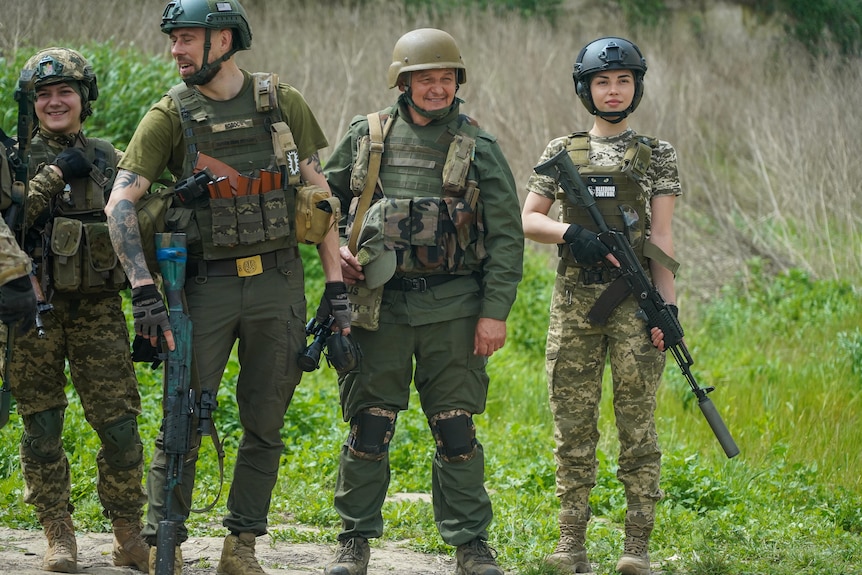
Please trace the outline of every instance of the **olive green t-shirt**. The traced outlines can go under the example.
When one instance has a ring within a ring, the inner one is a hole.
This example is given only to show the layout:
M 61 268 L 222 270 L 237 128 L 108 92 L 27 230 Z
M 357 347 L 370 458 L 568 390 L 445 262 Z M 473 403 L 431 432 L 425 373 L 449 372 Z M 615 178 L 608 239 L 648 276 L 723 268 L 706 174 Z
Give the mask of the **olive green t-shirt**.
M 183 140 L 179 113 L 171 96 L 166 94 L 144 116 L 136 129 L 118 168 L 130 171 L 152 182 L 161 177 L 166 167 L 177 178 L 182 176 L 186 150 Z M 321 149 L 328 146 L 328 142 L 318 122 L 301 93 L 288 84 L 280 83 L 278 87 L 278 100 L 283 120 L 288 124 L 295 140 L 300 160 L 305 160 Z M 242 88 L 236 98 L 252 98 L 253 83 L 251 75 L 243 70 L 245 80 Z

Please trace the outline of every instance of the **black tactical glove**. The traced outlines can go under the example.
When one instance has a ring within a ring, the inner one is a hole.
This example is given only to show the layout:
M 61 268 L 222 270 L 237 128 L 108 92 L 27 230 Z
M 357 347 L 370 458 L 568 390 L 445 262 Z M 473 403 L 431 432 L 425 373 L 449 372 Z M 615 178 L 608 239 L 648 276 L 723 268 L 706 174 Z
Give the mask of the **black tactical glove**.
M 606 245 L 599 239 L 597 234 L 588 230 L 577 224 L 572 223 L 563 235 L 564 242 L 568 245 L 572 255 L 577 262 L 583 265 L 592 265 L 600 263 L 610 252 Z
M 37 311 L 37 303 L 29 277 L 25 276 L 12 280 L 0 287 L 0 321 L 10 326 L 18 321 L 17 330 L 18 334 L 24 334 L 34 325 Z
M 357 366 L 362 353 L 358 345 L 349 334 L 347 337 L 338 333 L 334 333 L 327 338 L 327 350 L 326 357 L 331 366 L 338 372 L 346 372 L 353 371 Z
M 134 325 L 134 332 L 146 338 L 159 337 L 159 330 L 163 332 L 172 330 L 165 305 L 161 295 L 155 285 L 149 284 L 132 289 L 132 298 Z
M 80 148 L 70 147 L 65 149 L 57 155 L 53 163 L 62 171 L 62 177 L 67 183 L 75 179 L 87 177 L 94 165 L 85 157 L 83 150 Z
M 335 319 L 335 325 L 341 329 L 346 329 L 350 327 L 350 319 L 351 315 L 349 307 L 346 284 L 343 282 L 327 282 L 316 314 L 316 320 L 320 323 L 325 323 L 330 315 Z

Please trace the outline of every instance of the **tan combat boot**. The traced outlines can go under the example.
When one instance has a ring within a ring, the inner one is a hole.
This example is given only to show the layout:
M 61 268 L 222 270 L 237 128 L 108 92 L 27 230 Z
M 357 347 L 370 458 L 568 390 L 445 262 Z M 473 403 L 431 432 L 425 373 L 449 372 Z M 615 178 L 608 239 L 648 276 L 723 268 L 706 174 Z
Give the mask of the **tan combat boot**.
M 47 519 L 42 521 L 43 528 L 48 544 L 43 560 L 42 569 L 46 571 L 64 573 L 77 573 L 77 547 L 71 515 L 67 515 L 59 519 Z
M 500 569 L 495 560 L 496 553 L 483 539 L 477 538 L 466 544 L 459 545 L 456 550 L 456 556 L 457 562 L 455 575 L 504 575 L 504 572 Z
M 149 547 L 148 571 L 149 575 L 156 575 L 157 547 L 154 545 Z M 180 546 L 176 546 L 174 558 L 174 575 L 181 575 L 183 562 L 181 549 Z
M 559 517 L 560 539 L 554 552 L 545 558 L 545 563 L 556 567 L 566 572 L 577 573 L 588 573 L 592 572 L 585 547 L 586 527 L 587 521 L 570 512 L 561 512 Z
M 237 535 L 228 535 L 225 540 L 220 560 L 216 571 L 217 575 L 265 575 L 265 571 L 261 567 L 255 557 L 255 535 L 251 533 L 241 533 Z
M 141 523 L 124 519 L 116 519 L 111 523 L 114 537 L 113 542 L 112 558 L 114 566 L 129 566 L 143 572 L 148 572 L 150 546 L 141 538 Z
M 366 575 L 367 571 L 367 566 L 370 559 L 370 547 L 366 538 L 357 536 L 343 539 L 339 539 L 339 545 L 334 560 L 325 567 L 324 575 Z
M 624 551 L 616 566 L 616 570 L 623 575 L 651 575 L 648 547 L 649 540 L 653 527 L 653 521 L 640 513 L 631 513 L 626 516 Z

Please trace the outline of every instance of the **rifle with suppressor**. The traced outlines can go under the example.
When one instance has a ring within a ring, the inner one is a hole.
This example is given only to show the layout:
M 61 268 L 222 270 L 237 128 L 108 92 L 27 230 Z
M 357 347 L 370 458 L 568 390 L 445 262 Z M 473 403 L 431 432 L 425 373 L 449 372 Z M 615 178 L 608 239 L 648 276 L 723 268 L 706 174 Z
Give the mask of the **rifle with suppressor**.
M 587 210 L 599 230 L 599 238 L 619 261 L 621 278 L 627 283 L 629 292 L 635 296 L 642 316 L 650 327 L 658 327 L 664 334 L 665 349 L 671 352 L 697 399 L 699 407 L 728 458 L 738 455 L 739 449 L 717 410 L 707 394 L 714 390 L 713 385 L 705 388 L 700 387 L 690 369 L 694 362 L 683 340 L 683 329 L 675 314 L 664 300 L 644 270 L 627 237 L 623 232 L 609 228 L 596 204 L 595 200 L 570 157 L 567 150 L 563 149 L 553 157 L 533 168 L 536 173 L 553 178 L 564 191 L 569 201 Z
M 35 69 L 26 69 L 21 72 L 14 95 L 18 105 L 17 142 L 13 141 L 0 131 L 3 137 L 2 145 L 7 149 L 1 153 L 6 153 L 10 167 L 14 174 L 14 181 L 12 185 L 12 203 L 4 214 L 4 219 L 11 231 L 17 234 L 19 246 L 24 250 L 26 231 L 26 203 L 28 191 L 30 148 L 31 135 L 33 127 L 33 116 L 35 96 Z M 3 376 L 3 384 L 0 388 L 0 429 L 8 423 L 11 403 L 11 386 L 10 382 L 12 357 L 14 345 L 15 330 L 8 326 L 5 353 L 5 372 Z M 30 277 L 37 303 L 35 322 L 38 337 L 43 338 L 46 336 L 41 314 L 51 310 L 52 306 L 47 303 L 34 272 L 31 270 Z

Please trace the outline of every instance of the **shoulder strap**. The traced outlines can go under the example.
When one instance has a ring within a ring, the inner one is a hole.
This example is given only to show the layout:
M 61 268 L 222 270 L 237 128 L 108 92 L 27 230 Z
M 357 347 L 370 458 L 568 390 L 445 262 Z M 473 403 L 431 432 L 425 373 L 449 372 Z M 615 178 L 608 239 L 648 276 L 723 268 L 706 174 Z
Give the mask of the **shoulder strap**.
M 349 248 L 352 254 L 357 254 L 358 237 L 364 216 L 370 205 L 375 188 L 378 182 L 382 154 L 384 150 L 384 142 L 389 130 L 394 122 L 393 118 L 381 112 L 374 112 L 367 115 L 370 140 L 371 141 L 367 176 L 354 219 L 354 223 L 348 243 Z M 383 123 L 384 115 L 386 119 L 386 125 L 384 129 Z
M 566 148 L 573 163 L 577 166 L 585 166 L 589 165 L 589 134 L 586 132 L 574 132 L 568 138 Z

